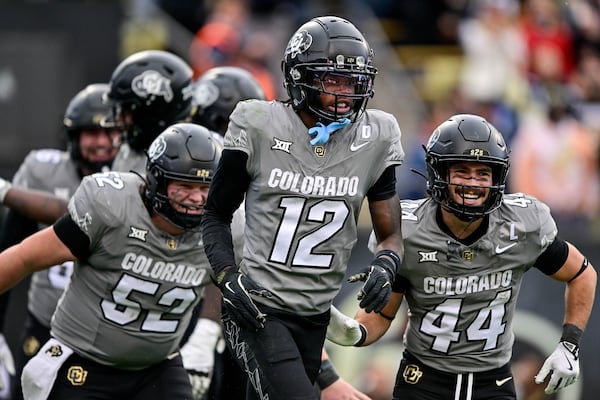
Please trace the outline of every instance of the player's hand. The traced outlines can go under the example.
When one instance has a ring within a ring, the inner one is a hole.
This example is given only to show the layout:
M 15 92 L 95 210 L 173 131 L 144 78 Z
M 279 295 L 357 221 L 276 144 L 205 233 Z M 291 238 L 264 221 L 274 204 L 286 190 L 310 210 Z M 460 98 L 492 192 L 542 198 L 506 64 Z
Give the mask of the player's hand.
M 561 341 L 553 352 L 545 361 L 540 370 L 535 377 L 535 381 L 538 385 L 542 383 L 550 373 L 550 379 L 548 384 L 545 389 L 545 394 L 552 394 L 573 383 L 577 380 L 579 373 L 579 347 L 572 343 L 565 341 Z
M 10 376 L 15 376 L 15 367 L 14 362 L 11 351 L 5 339 L 4 335 L 0 333 L 0 398 L 9 398 L 11 390 L 10 383 Z
M 183 366 L 187 370 L 190 380 L 194 397 L 197 400 L 201 398 L 209 388 L 213 373 L 214 365 L 214 357 L 216 345 L 220 338 L 222 333 L 221 325 L 215 321 L 200 317 L 192 333 L 180 351 L 183 361 Z
M 262 313 L 258 308 L 250 295 L 252 295 L 268 298 L 272 296 L 271 292 L 259 286 L 247 277 L 235 269 L 230 267 L 221 272 L 217 278 L 217 285 L 221 290 L 223 297 L 223 304 L 227 311 L 237 323 L 248 328 L 252 328 L 257 330 L 263 328 L 266 321 L 266 314 Z
M 8 191 L 12 186 L 11 182 L 8 181 L 2 178 L 0 178 L 0 203 L 3 203 L 5 198 Z
M 344 346 L 354 346 L 360 343 L 364 342 L 367 333 L 365 328 L 357 321 L 339 311 L 335 306 L 331 306 L 330 319 L 327 330 L 326 336 L 329 341 Z
M 353 275 L 348 278 L 348 282 L 356 282 L 360 281 L 365 282 L 356 298 L 360 301 L 359 306 L 368 313 L 373 311 L 380 312 L 388 302 L 391 296 L 392 290 L 392 285 L 394 273 L 391 269 L 385 266 L 376 264 L 376 258 L 370 267 L 366 271 Z

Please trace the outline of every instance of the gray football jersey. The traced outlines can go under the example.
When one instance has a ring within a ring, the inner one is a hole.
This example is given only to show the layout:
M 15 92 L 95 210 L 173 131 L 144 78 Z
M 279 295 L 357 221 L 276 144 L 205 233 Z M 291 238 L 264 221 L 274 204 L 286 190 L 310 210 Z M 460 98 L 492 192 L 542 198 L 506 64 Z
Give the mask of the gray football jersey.
M 152 222 L 139 192 L 142 183 L 139 177 L 132 173 L 109 172 L 85 177 L 69 204 L 69 211 L 73 219 L 90 240 L 91 256 L 77 262 L 70 282 L 58 306 L 52 321 L 52 335 L 84 356 L 103 364 L 125 369 L 140 369 L 159 362 L 176 350 L 190 319 L 194 305 L 199 301 L 205 286 L 210 280 L 211 269 L 206 257 L 199 232 L 189 232 L 175 236 L 158 229 Z
M 409 324 L 405 337 L 405 347 L 424 363 L 439 370 L 456 373 L 485 371 L 502 366 L 510 360 L 513 342 L 512 321 L 523 276 L 533 265 L 536 260 L 556 238 L 557 229 L 548 207 L 534 198 L 521 194 L 507 194 L 499 209 L 490 214 L 488 232 L 471 245 L 463 245 L 441 230 L 436 221 L 436 203 L 429 199 L 402 201 L 404 248 L 404 259 L 398 274 L 409 282 L 405 295 L 409 309 Z M 369 245 L 373 248 L 372 237 Z
M 23 187 L 46 191 L 62 198 L 69 199 L 76 189 L 80 182 L 80 177 L 77 171 L 77 167 L 67 152 L 54 149 L 42 149 L 32 151 L 28 154 L 19 168 L 13 179 L 14 184 Z M 70 278 L 73 266 L 73 262 L 67 262 L 42 271 L 36 272 L 32 276 L 28 293 L 28 309 L 42 325 L 50 327 L 50 321 L 58 300 Z M 40 224 L 40 228 L 45 227 Z
M 127 172 L 134 171 L 143 175 L 144 177 L 147 159 L 145 153 L 140 153 L 135 151 L 131 149 L 128 143 L 123 143 L 120 147 L 118 152 L 112 164 L 112 170 L 122 172 Z
M 401 134 L 397 121 L 391 114 L 376 110 L 368 110 L 361 120 L 333 133 L 325 145 L 311 146 L 307 128 L 290 106 L 279 102 L 251 100 L 240 102 L 230 117 L 230 124 L 224 139 L 225 149 L 242 151 L 248 154 L 247 170 L 252 180 L 245 197 L 246 219 L 244 256 L 240 267 L 244 274 L 273 293 L 271 299 L 255 298 L 262 304 L 302 315 L 313 315 L 328 310 L 341 285 L 350 255 L 357 238 L 357 220 L 366 194 L 388 166 L 401 164 L 404 155 L 400 140 Z

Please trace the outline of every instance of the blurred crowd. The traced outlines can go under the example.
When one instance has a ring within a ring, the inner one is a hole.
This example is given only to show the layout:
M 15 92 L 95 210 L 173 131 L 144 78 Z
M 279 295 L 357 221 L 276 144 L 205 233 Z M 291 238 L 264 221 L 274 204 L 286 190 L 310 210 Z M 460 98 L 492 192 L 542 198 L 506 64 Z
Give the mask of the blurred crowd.
M 553 0 L 479 0 L 455 2 L 437 14 L 435 21 L 439 27 L 438 44 L 455 47 L 458 57 L 448 58 L 448 69 L 458 58 L 459 68 L 454 80 L 426 91 L 424 98 L 428 116 L 422 120 L 421 136 L 408 153 L 408 166 L 419 170 L 422 154 L 418 148 L 436 125 L 448 115 L 458 112 L 472 112 L 484 115 L 503 132 L 511 148 L 513 161 L 507 192 L 528 192 L 550 205 L 561 230 L 571 233 L 594 232 L 592 223 L 600 215 L 598 159 L 600 124 L 596 115 L 600 90 L 600 2 L 592 0 L 579 0 L 564 2 Z M 404 197 L 421 197 L 426 186 L 424 180 L 418 179 L 405 187 Z
M 512 165 L 508 191 L 531 193 L 552 207 L 560 228 L 581 232 L 582 228 L 597 236 L 590 223 L 600 215 L 600 180 L 598 174 L 598 137 L 600 132 L 600 119 L 596 116 L 600 97 L 600 2 L 595 0 L 573 0 L 565 3 L 556 0 L 453 0 L 449 1 L 398 2 L 388 0 L 334 1 L 325 5 L 317 2 L 251 0 L 178 1 L 131 0 L 128 7 L 130 18 L 125 26 L 122 52 L 127 55 L 145 46 L 161 47 L 178 53 L 191 62 L 196 77 L 215 65 L 238 65 L 250 71 L 262 84 L 268 99 L 281 98 L 284 94 L 279 72 L 282 46 L 292 29 L 311 15 L 333 13 L 351 18 L 378 19 L 392 49 L 419 48 L 425 55 L 419 67 L 421 76 L 415 81 L 420 96 L 403 99 L 423 104 L 424 114 L 418 117 L 416 132 L 404 131 L 407 161 L 400 176 L 405 178 L 399 184 L 400 197 L 415 198 L 425 194 L 425 179 L 408 172 L 412 168 L 422 171 L 422 143 L 439 121 L 459 111 L 484 115 L 503 132 L 512 150 Z M 178 48 L 172 28 L 157 29 L 159 13 L 177 21 L 190 35 L 185 47 Z M 453 57 L 442 58 L 438 69 L 427 69 L 427 62 L 437 56 L 441 48 L 452 49 Z M 436 75 L 453 70 L 451 78 L 441 81 Z M 419 82 L 445 82 L 424 88 Z M 410 79 L 418 76 L 415 71 L 405 71 Z M 386 67 L 380 64 L 380 76 Z

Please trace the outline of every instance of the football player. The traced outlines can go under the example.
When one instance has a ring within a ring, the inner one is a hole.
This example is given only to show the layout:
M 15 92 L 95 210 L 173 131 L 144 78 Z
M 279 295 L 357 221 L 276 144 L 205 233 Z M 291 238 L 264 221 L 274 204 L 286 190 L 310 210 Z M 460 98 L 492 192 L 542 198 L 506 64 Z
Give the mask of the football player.
M 145 152 L 157 135 L 170 125 L 179 122 L 189 122 L 193 112 L 192 69 L 182 58 L 169 52 L 160 50 L 146 50 L 132 54 L 121 62 L 114 70 L 109 83 L 110 87 L 106 97 L 114 104 L 114 118 L 124 130 L 125 140 L 113 164 L 113 170 L 127 172 L 131 170 L 143 173 L 145 168 L 146 160 Z
M 414 400 L 471 399 L 517 399 L 510 362 L 514 338 L 512 324 L 521 283 L 525 273 L 533 267 L 556 280 L 566 283 L 564 324 L 561 338 L 554 352 L 548 357 L 535 378 L 537 384 L 546 382 L 545 393 L 551 394 L 575 382 L 579 374 L 579 344 L 593 305 L 597 275 L 592 265 L 576 247 L 560 238 L 549 208 L 537 199 L 525 194 L 504 194 L 510 161 L 508 149 L 500 132 L 485 119 L 476 115 L 462 114 L 451 117 L 434 130 L 426 146 L 427 181 L 430 198 L 402 201 L 402 228 L 404 236 L 405 256 L 393 286 L 394 291 L 389 302 L 378 315 L 358 310 L 355 321 L 334 310 L 328 338 L 342 345 L 367 345 L 377 340 L 387 331 L 403 299 L 408 301 L 410 322 L 405 337 L 405 350 L 397 375 L 393 398 Z M 370 246 L 374 245 L 372 233 Z
M 30 399 L 46 399 L 51 392 L 53 398 L 65 399 L 94 397 L 144 399 L 192 399 L 190 381 L 178 353 L 179 344 L 191 317 L 192 310 L 210 281 L 210 268 L 204 254 L 199 226 L 209 185 L 222 150 L 208 129 L 194 124 L 177 124 L 168 128 L 155 139 L 148 151 L 145 181 L 136 173 L 107 172 L 86 176 L 69 202 L 69 212 L 52 226 L 38 232 L 0 254 L 0 290 L 6 290 L 30 273 L 69 261 L 75 262 L 72 276 L 57 307 L 51 323 L 51 338 L 24 368 L 22 378 L 24 397 Z M 214 296 L 213 306 L 202 309 L 213 325 L 218 327 L 218 296 Z M 232 235 L 241 239 L 241 231 Z
M 229 116 L 239 101 L 250 99 L 266 99 L 264 92 L 258 81 L 247 71 L 241 68 L 232 66 L 222 66 L 209 69 L 194 82 L 193 89 L 193 96 L 195 111 L 191 121 L 208 128 L 217 135 L 220 142 L 226 132 Z M 202 394 L 205 399 L 211 400 L 222 399 L 241 400 L 245 398 L 246 386 L 246 377 L 224 345 L 221 338 L 221 345 L 216 349 L 213 373 L 205 376 L 203 382 L 197 382 L 198 386 L 211 385 L 205 394 L 199 389 L 195 394 Z M 195 340 L 202 341 L 202 334 Z M 184 353 L 184 366 L 187 360 Z
M 222 160 L 211 187 L 202 224 L 207 254 L 223 296 L 222 316 L 227 344 L 249 379 L 249 398 L 300 399 L 318 399 L 313 386 L 321 366 L 321 352 L 329 319 L 329 309 L 340 288 L 352 248 L 357 240 L 357 221 L 365 196 L 369 201 L 369 209 L 378 240 L 378 253 L 366 272 L 359 304 L 369 312 L 378 312 L 387 303 L 395 273 L 403 252 L 400 225 L 400 204 L 395 191 L 395 167 L 403 161 L 399 124 L 392 115 L 378 110 L 366 110 L 367 102 L 373 95 L 373 82 L 376 73 L 371 49 L 364 37 L 351 22 L 336 16 L 313 18 L 300 27 L 288 42 L 282 65 L 286 87 L 291 99 L 285 102 L 252 100 L 240 102 L 231 115 Z M 245 248 L 241 264 L 236 263 L 229 230 L 231 216 L 245 198 L 246 213 Z
M 66 109 L 63 122 L 68 145 L 67 151 L 55 149 L 42 149 L 30 151 L 13 178 L 13 182 L 23 188 L 28 188 L 51 193 L 66 200 L 73 194 L 83 177 L 93 173 L 109 170 L 121 143 L 121 132 L 112 125 L 108 126 L 107 121 L 111 114 L 110 104 L 104 103 L 102 98 L 108 89 L 108 84 L 90 84 L 75 95 L 69 103 Z M 33 274 L 29 288 L 25 326 L 16 355 L 16 377 L 20 377 L 20 372 L 25 364 L 49 338 L 50 321 L 58 300 L 70 276 L 73 263 L 67 262 Z M 17 211 L 9 208 L 0 234 L 0 248 L 4 249 L 16 243 L 45 226 Z M 21 398 L 19 379 L 15 380 L 13 399 Z
M 209 69 L 196 80 L 193 87 L 193 98 L 196 109 L 192 121 L 224 136 L 226 131 L 230 116 L 238 102 L 249 99 L 255 99 L 266 100 L 265 93 L 259 82 L 247 71 L 242 68 L 233 66 L 222 66 Z

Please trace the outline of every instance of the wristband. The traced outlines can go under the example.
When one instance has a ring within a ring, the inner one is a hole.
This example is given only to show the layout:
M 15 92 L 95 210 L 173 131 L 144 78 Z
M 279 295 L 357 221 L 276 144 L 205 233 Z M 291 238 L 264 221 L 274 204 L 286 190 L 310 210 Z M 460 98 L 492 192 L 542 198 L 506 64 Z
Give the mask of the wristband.
M 375 260 L 372 264 L 380 265 L 388 269 L 389 269 L 394 276 L 399 269 L 402 262 L 401 258 L 398 254 L 391 250 L 385 249 L 378 252 L 375 256 Z
M 354 347 L 361 347 L 365 341 L 367 337 L 367 331 L 365 327 L 361 324 L 359 324 L 359 328 L 361 332 L 361 337 L 354 345 Z
M 395 318 L 395 316 L 389 316 L 385 314 L 382 312 L 378 312 L 378 314 L 384 318 L 389 321 L 393 321 Z
M 565 341 L 573 344 L 579 347 L 579 345 L 583 332 L 580 328 L 572 324 L 563 324 L 563 330 L 562 335 L 559 341 Z
M 340 378 L 336 371 L 333 365 L 329 359 L 326 359 L 322 361 L 318 376 L 316 378 L 316 382 L 320 389 L 322 390 L 326 388 L 332 384 Z

